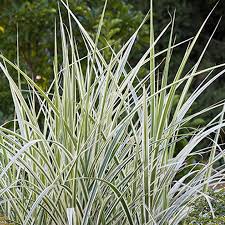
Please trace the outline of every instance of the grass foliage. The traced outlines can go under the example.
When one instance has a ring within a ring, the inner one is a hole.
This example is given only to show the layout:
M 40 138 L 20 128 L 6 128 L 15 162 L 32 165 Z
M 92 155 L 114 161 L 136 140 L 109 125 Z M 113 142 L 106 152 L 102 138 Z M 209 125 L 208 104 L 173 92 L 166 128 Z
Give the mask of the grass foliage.
M 44 91 L 24 72 L 15 64 L 11 62 L 2 55 L 0 66 L 9 82 L 15 109 L 14 129 L 7 129 L 5 125 L 0 126 L 0 209 L 14 224 L 33 225 L 55 225 L 120 224 L 177 225 L 187 215 L 190 204 L 203 195 L 210 206 L 210 199 L 205 193 L 210 185 L 217 184 L 223 177 L 224 169 L 212 167 L 215 162 L 223 158 L 224 151 L 218 143 L 219 132 L 223 125 L 223 102 L 219 103 L 187 116 L 187 112 L 199 96 L 218 78 L 224 74 L 224 65 L 217 65 L 204 69 L 199 68 L 202 59 L 212 37 L 210 38 L 194 66 L 187 72 L 187 66 L 190 55 L 209 17 L 204 22 L 195 36 L 187 41 L 188 45 L 176 74 L 170 74 L 170 64 L 173 50 L 183 43 L 174 43 L 174 16 L 171 17 L 171 21 L 158 36 L 154 37 L 152 9 L 146 19 L 150 18 L 150 36 L 149 47 L 133 68 L 129 64 L 129 57 L 142 24 L 117 53 L 113 51 L 113 46 L 106 46 L 111 52 L 111 61 L 104 60 L 104 50 L 98 49 L 98 41 L 101 36 L 101 28 L 103 24 L 106 5 L 104 7 L 96 39 L 92 39 L 76 17 L 70 10 L 68 5 L 63 3 L 68 12 L 69 27 L 65 27 L 60 14 L 61 46 L 59 40 L 55 40 L 54 79 L 48 91 Z M 184 128 L 189 121 L 219 106 L 222 111 L 205 126 L 194 130 Z M 72 30 L 74 22 L 79 28 L 86 47 L 82 53 L 78 52 L 77 43 Z M 187 165 L 186 161 L 190 157 L 202 155 L 210 153 L 208 162 Z M 156 47 L 161 37 L 169 32 L 170 36 L 167 49 L 156 52 Z M 8 67 L 13 67 L 21 81 L 26 82 L 26 89 L 14 81 L 9 73 Z M 190 95 L 189 88 L 199 75 L 207 77 Z M 177 153 L 176 146 L 183 138 L 188 138 L 188 143 Z M 199 144 L 210 136 L 210 145 L 202 149 Z M 150 68 L 142 80 L 139 75 L 142 67 Z M 180 97 L 178 103 L 173 105 L 179 89 Z M 64 60 L 58 63 L 58 56 L 61 52 Z M 190 169 L 182 176 L 178 176 L 189 167 Z M 80 56 L 87 52 L 85 57 Z

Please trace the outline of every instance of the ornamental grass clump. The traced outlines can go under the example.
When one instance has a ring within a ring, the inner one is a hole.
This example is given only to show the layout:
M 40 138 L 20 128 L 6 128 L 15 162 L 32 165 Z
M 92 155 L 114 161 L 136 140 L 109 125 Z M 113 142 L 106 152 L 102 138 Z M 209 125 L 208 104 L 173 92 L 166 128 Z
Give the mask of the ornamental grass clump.
M 137 30 L 122 47 L 119 52 L 114 52 L 113 46 L 105 46 L 111 53 L 110 61 L 104 59 L 104 49 L 99 49 L 98 44 L 104 19 L 105 4 L 95 40 L 91 38 L 67 4 L 63 4 L 68 12 L 69 26 L 65 26 L 59 13 L 61 42 L 55 38 L 55 53 L 53 69 L 54 78 L 48 90 L 44 91 L 24 72 L 19 67 L 19 61 L 15 65 L 2 55 L 0 67 L 8 80 L 15 108 L 15 118 L 12 122 L 14 129 L 7 129 L 6 125 L 0 126 L 0 151 L 1 155 L 0 186 L 1 212 L 15 224 L 32 225 L 126 224 L 148 224 L 177 225 L 187 216 L 191 204 L 199 197 L 205 197 L 210 205 L 210 199 L 207 194 L 208 187 L 217 184 L 223 178 L 224 167 L 213 167 L 215 162 L 223 159 L 224 153 L 218 142 L 220 130 L 224 125 L 223 116 L 224 110 L 222 102 L 187 115 L 190 108 L 199 96 L 218 78 L 225 74 L 224 64 L 201 69 L 199 67 L 216 28 L 195 64 L 188 72 L 187 68 L 190 55 L 209 17 L 204 22 L 195 36 L 187 41 L 188 45 L 176 74 L 170 74 L 170 64 L 173 59 L 173 49 L 184 43 L 174 43 L 174 16 L 158 36 L 154 37 L 152 4 L 149 14 Z M 149 17 L 150 19 L 150 36 L 149 47 L 133 68 L 129 63 L 130 54 L 135 44 L 138 32 Z M 222 112 L 202 128 L 184 129 L 188 122 L 220 106 Z M 73 22 L 79 28 L 86 48 L 80 54 L 73 32 Z M 160 39 L 166 33 L 170 34 L 167 48 L 156 53 L 155 49 Z M 188 157 L 210 155 L 208 160 L 187 165 Z M 193 92 L 189 92 L 191 85 L 199 75 L 206 77 Z M 177 153 L 177 144 L 184 138 L 188 139 L 186 145 Z M 17 84 L 12 77 L 13 67 L 22 83 Z M 211 140 L 210 145 L 202 147 L 201 142 L 208 138 Z M 145 76 L 139 76 L 142 68 L 147 68 Z M 179 92 L 180 98 L 174 107 L 174 100 Z M 187 173 L 177 176 L 188 168 L 190 168 Z M 59 53 L 63 58 L 59 62 Z M 86 57 L 81 57 L 86 50 Z M 159 57 L 162 61 L 158 62 Z

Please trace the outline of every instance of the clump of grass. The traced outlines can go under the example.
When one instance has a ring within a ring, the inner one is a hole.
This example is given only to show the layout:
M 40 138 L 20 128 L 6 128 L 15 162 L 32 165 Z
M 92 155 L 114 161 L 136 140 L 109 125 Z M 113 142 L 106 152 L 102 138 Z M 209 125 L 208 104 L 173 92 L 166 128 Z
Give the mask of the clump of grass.
M 217 143 L 220 130 L 224 125 L 223 118 L 223 111 L 207 125 L 194 131 L 180 132 L 188 121 L 214 108 L 223 106 L 223 102 L 204 109 L 192 115 L 186 115 L 191 106 L 212 82 L 224 74 L 224 64 L 204 69 L 199 69 L 201 61 L 212 37 L 209 40 L 196 63 L 189 72 L 185 72 L 189 57 L 209 17 L 204 22 L 195 36 L 190 40 L 181 63 L 173 79 L 172 83 L 168 83 L 168 77 L 173 75 L 169 73 L 173 49 L 183 43 L 174 44 L 174 16 L 158 37 L 154 37 L 153 20 L 153 10 L 150 11 L 150 46 L 134 67 L 130 67 L 128 62 L 131 50 L 135 43 L 141 25 L 118 52 L 113 52 L 113 46 L 107 46 L 111 51 L 111 59 L 108 63 L 98 45 L 106 5 L 105 4 L 95 41 L 93 41 L 76 17 L 70 10 L 68 5 L 64 4 L 69 16 L 69 27 L 66 28 L 60 15 L 61 46 L 63 62 L 58 62 L 59 42 L 55 39 L 54 79 L 48 91 L 44 91 L 25 73 L 17 66 L 1 55 L 0 67 L 9 81 L 15 108 L 14 130 L 6 129 L 3 124 L 0 128 L 0 137 L 1 169 L 0 174 L 1 202 L 0 206 L 5 215 L 17 224 L 47 224 L 51 225 L 94 224 L 179 224 L 187 214 L 189 205 L 200 196 L 204 196 L 211 205 L 206 192 L 209 185 L 217 184 L 223 176 L 224 169 L 211 167 L 214 163 L 223 157 L 224 152 Z M 86 57 L 80 58 L 72 27 L 74 21 L 79 28 L 86 47 Z M 9 65 L 17 71 L 19 77 L 26 82 L 29 92 L 25 95 L 19 84 L 15 83 L 7 69 Z M 186 165 L 186 160 L 191 156 L 205 154 L 211 152 L 208 162 L 200 164 Z M 155 52 L 155 47 L 165 32 L 170 32 L 168 48 L 159 52 Z M 216 133 L 212 146 L 196 150 L 200 143 L 212 133 Z M 206 74 L 207 78 L 188 96 L 191 85 L 197 76 Z M 189 141 L 178 153 L 175 152 L 177 143 L 187 136 Z M 172 110 L 173 102 L 177 95 L 177 89 L 183 87 L 176 108 Z M 148 73 L 141 79 L 138 72 L 145 66 L 149 67 Z M 192 168 L 179 179 L 178 175 L 188 167 Z M 156 61 L 158 56 L 165 56 L 164 60 L 157 65 Z M 210 72 L 221 70 L 212 76 Z M 157 75 L 159 71 L 161 75 L 159 80 Z

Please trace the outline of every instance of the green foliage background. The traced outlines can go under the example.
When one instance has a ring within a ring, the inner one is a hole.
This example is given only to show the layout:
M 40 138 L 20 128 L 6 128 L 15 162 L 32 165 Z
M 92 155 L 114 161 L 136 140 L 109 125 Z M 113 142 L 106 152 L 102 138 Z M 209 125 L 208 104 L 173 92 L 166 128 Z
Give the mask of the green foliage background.
M 191 207 L 192 211 L 189 216 L 184 223 L 184 225 L 186 224 L 191 225 L 224 225 L 225 223 L 225 194 L 224 190 L 219 190 L 221 191 L 215 190 L 211 190 L 210 193 L 212 207 L 214 211 L 214 218 L 213 218 L 211 210 L 207 201 L 204 197 L 200 197 Z
M 52 77 L 51 73 L 53 52 L 55 19 L 58 12 L 58 0 L 2 0 L 0 7 L 1 11 L 0 20 L 0 51 L 11 60 L 15 62 L 16 58 L 17 26 L 19 31 L 19 46 L 20 66 L 34 79 L 38 74 L 43 79 L 36 81 L 45 89 L 50 82 Z M 106 13 L 99 47 L 105 46 L 108 42 L 116 51 L 136 29 L 143 19 L 149 8 L 149 0 L 109 0 Z M 155 25 L 156 33 L 159 33 L 168 22 L 170 17 L 168 12 L 172 13 L 176 8 L 176 25 L 175 29 L 177 42 L 184 40 L 194 35 L 197 29 L 217 1 L 213 0 L 159 0 L 154 1 L 155 15 Z M 70 8 L 77 16 L 86 29 L 95 36 L 103 5 L 105 0 L 92 1 L 74 0 L 69 0 Z M 225 39 L 224 35 L 225 27 L 225 21 L 223 18 L 220 25 L 213 39 L 204 61 L 203 66 L 207 67 L 214 64 L 224 62 L 225 58 Z M 210 35 L 219 18 L 224 15 L 225 9 L 225 2 L 221 0 L 204 31 L 196 49 L 192 55 L 193 62 L 198 57 L 206 41 Z M 13 111 L 7 83 L 4 77 L 0 73 L 0 124 L 11 116 Z M 196 106 L 193 110 L 197 110 L 206 104 L 208 105 L 224 98 L 225 96 L 223 89 L 224 80 L 222 77 L 214 86 L 209 89 L 208 93 L 201 98 Z M 132 55 L 131 61 L 131 65 L 137 61 L 139 55 L 147 48 L 149 36 L 148 26 L 146 24 L 141 31 L 137 41 L 138 45 Z M 179 51 L 175 50 L 178 65 L 186 46 L 182 46 Z M 82 49 L 82 41 L 78 29 L 75 28 L 78 46 Z M 167 41 L 166 39 L 161 41 L 160 48 L 165 48 Z M 173 63 L 171 71 L 177 71 L 176 63 Z M 60 7 L 64 16 L 66 17 L 63 7 Z M 210 117 L 213 115 L 208 115 L 205 117 Z M 107 49 L 104 53 L 107 54 Z M 207 120 L 209 118 L 202 118 Z

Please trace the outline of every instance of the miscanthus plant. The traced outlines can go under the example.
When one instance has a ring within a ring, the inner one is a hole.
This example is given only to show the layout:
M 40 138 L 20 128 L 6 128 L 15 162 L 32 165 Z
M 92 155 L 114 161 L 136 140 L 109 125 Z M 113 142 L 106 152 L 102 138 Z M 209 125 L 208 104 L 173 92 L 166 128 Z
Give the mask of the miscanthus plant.
M 138 32 L 142 24 L 123 46 L 119 52 L 114 52 L 113 46 L 105 46 L 112 51 L 110 61 L 104 59 L 104 50 L 98 49 L 98 41 L 101 35 L 105 5 L 95 41 L 92 39 L 66 4 L 64 4 L 68 12 L 69 27 L 65 27 L 60 14 L 61 47 L 58 39 L 55 40 L 54 79 L 48 91 L 43 91 L 18 65 L 11 62 L 2 55 L 0 66 L 9 82 L 15 109 L 14 129 L 7 129 L 5 125 L 0 126 L 0 202 L 2 214 L 11 220 L 13 224 L 34 225 L 45 225 L 130 224 L 149 224 L 176 225 L 184 219 L 190 210 L 190 205 L 201 196 L 205 197 L 210 205 L 210 199 L 207 194 L 208 187 L 216 184 L 223 179 L 224 167 L 213 167 L 215 162 L 223 158 L 224 151 L 218 143 L 220 130 L 223 126 L 223 101 L 191 115 L 187 113 L 194 102 L 215 80 L 224 74 L 224 64 L 201 69 L 199 67 L 212 36 L 210 38 L 194 66 L 188 72 L 186 69 L 190 55 L 208 19 L 208 16 L 195 36 L 188 40 L 188 45 L 176 74 L 170 74 L 170 63 L 173 59 L 172 51 L 182 43 L 174 44 L 174 16 L 158 36 L 154 37 L 152 9 L 146 19 L 150 17 L 150 45 L 135 66 L 131 67 L 129 63 L 130 53 L 135 44 Z M 217 107 L 221 107 L 221 113 L 210 121 L 206 126 L 193 130 L 184 128 L 189 121 Z M 72 28 L 73 23 L 78 25 L 86 47 L 80 54 Z M 167 49 L 156 52 L 155 48 L 159 40 L 166 32 L 170 34 Z M 197 163 L 190 165 L 186 163 L 189 157 L 200 156 L 205 154 L 209 156 L 205 163 Z M 190 86 L 200 74 L 206 77 L 190 95 Z M 12 66 L 18 74 L 19 85 L 14 81 L 8 69 Z M 178 152 L 176 151 L 178 142 L 187 137 L 189 142 Z M 207 138 L 211 138 L 211 144 L 202 149 L 200 143 Z M 141 80 L 139 75 L 143 67 L 150 69 Z M 178 103 L 174 106 L 174 101 L 179 88 L 180 96 Z M 27 89 L 21 88 L 20 80 L 27 83 Z M 62 54 L 62 62 L 58 62 L 58 48 Z M 156 60 L 162 55 L 164 59 L 156 64 Z M 187 167 L 189 172 L 179 176 Z M 87 52 L 85 57 L 79 56 Z

